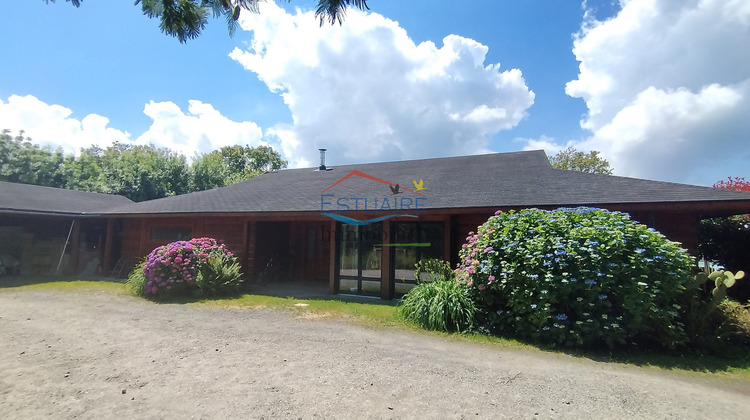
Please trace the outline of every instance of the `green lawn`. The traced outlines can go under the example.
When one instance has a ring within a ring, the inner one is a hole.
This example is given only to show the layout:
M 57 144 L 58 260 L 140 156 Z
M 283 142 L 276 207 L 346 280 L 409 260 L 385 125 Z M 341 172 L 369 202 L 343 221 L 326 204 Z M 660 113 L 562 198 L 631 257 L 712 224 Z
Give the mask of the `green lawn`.
M 335 318 L 354 323 L 381 328 L 396 328 L 426 334 L 430 334 L 447 337 L 451 339 L 479 342 L 494 345 L 528 349 L 534 351 L 559 352 L 599 361 L 619 363 L 716 376 L 750 382 L 750 355 L 745 353 L 729 358 L 716 357 L 681 351 L 672 353 L 660 352 L 574 352 L 543 348 L 507 339 L 477 334 L 450 334 L 425 331 L 401 318 L 395 304 L 377 301 L 367 302 L 342 299 L 335 297 L 328 299 L 299 299 L 291 297 L 280 297 L 245 294 L 235 298 L 183 301 L 185 305 L 208 306 L 251 310 L 262 308 L 290 311 L 296 316 L 308 318 Z M 126 284 L 107 281 L 99 281 L 52 278 L 12 278 L 0 277 L 0 291 L 16 289 L 73 291 L 80 292 L 104 292 L 120 295 L 130 295 Z

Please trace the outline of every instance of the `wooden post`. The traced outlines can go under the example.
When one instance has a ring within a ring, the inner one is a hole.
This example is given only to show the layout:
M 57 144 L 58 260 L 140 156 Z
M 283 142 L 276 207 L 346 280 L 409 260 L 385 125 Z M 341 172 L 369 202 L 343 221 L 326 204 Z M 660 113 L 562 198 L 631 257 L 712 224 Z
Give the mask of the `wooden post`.
M 393 299 L 393 292 L 391 283 L 391 248 L 389 245 L 391 242 L 391 228 L 390 220 L 387 219 L 382 222 L 382 231 L 381 235 L 382 239 L 381 256 L 381 298 L 385 300 L 389 300 Z
M 336 221 L 332 219 L 330 223 L 329 250 L 330 248 L 329 263 L 329 294 L 338 294 L 338 287 L 337 280 L 338 276 L 337 267 L 337 251 L 336 253 L 338 238 L 337 229 L 337 225 Z
M 256 280 L 257 268 L 258 263 L 256 253 L 256 228 L 257 224 L 254 220 L 250 220 L 245 223 L 246 237 L 246 248 L 245 271 L 247 277 L 254 281 Z
M 443 242 L 443 247 L 444 251 L 443 259 L 453 266 L 452 250 L 453 249 L 452 242 L 452 229 L 451 216 L 447 216 L 443 222 L 444 235 Z
M 102 275 L 107 276 L 109 275 L 111 268 L 112 250 L 114 231 L 114 219 L 110 218 L 107 221 L 107 227 L 105 240 L 104 253 L 102 264 Z
M 79 246 L 80 248 L 80 226 L 81 222 L 80 219 L 77 219 L 72 231 L 70 242 L 70 259 L 65 270 L 63 272 L 66 274 L 73 274 L 78 272 Z
M 150 234 L 148 225 L 144 219 L 138 219 L 140 227 L 140 236 L 138 256 L 145 256 L 147 252 L 151 252 L 146 250 L 146 241 L 150 239 Z

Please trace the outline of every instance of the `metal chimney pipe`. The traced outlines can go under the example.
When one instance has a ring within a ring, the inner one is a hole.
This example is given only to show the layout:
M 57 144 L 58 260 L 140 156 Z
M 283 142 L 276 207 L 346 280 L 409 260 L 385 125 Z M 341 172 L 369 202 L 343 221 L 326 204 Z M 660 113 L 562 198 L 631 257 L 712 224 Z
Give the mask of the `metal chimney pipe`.
M 324 171 L 326 170 L 325 161 L 325 152 L 328 150 L 324 148 L 320 148 L 322 149 L 319 149 L 320 153 L 320 165 L 318 169 L 322 171 Z

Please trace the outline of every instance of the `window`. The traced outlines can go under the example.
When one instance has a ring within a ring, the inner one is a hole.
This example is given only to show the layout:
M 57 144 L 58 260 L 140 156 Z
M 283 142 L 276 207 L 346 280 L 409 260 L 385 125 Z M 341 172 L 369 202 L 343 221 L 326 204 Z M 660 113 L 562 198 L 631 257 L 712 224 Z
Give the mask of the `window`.
M 151 227 L 150 239 L 154 241 L 171 241 L 188 240 L 192 238 L 192 228 L 185 226 L 160 226 L 156 227 Z
M 397 297 L 403 295 L 416 284 L 414 273 L 416 263 L 424 259 L 444 259 L 444 222 L 396 222 L 393 228 L 394 235 L 391 247 L 393 266 L 394 292 Z

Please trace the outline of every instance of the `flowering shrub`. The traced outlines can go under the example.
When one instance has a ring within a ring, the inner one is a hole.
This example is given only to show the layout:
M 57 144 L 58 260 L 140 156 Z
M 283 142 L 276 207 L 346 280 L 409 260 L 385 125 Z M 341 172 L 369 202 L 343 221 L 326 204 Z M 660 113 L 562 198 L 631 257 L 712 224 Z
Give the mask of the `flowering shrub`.
M 242 280 L 238 265 L 235 257 L 223 244 L 212 238 L 195 238 L 188 241 L 177 241 L 154 249 L 141 264 L 136 267 L 129 277 L 129 282 L 134 292 L 141 296 L 157 298 L 175 297 L 183 295 L 200 294 L 208 290 L 210 295 L 235 292 Z M 233 274 L 228 280 L 223 273 L 228 270 Z
M 498 213 L 469 235 L 460 253 L 461 262 L 456 271 L 457 278 L 468 286 L 487 327 L 493 332 L 510 334 L 523 338 L 570 346 L 588 346 L 604 343 L 611 346 L 645 338 L 669 346 L 684 342 L 684 331 L 679 318 L 680 307 L 675 303 L 691 280 L 692 259 L 677 243 L 671 242 L 659 233 L 631 220 L 627 214 L 587 208 L 546 211 L 536 209 Z

